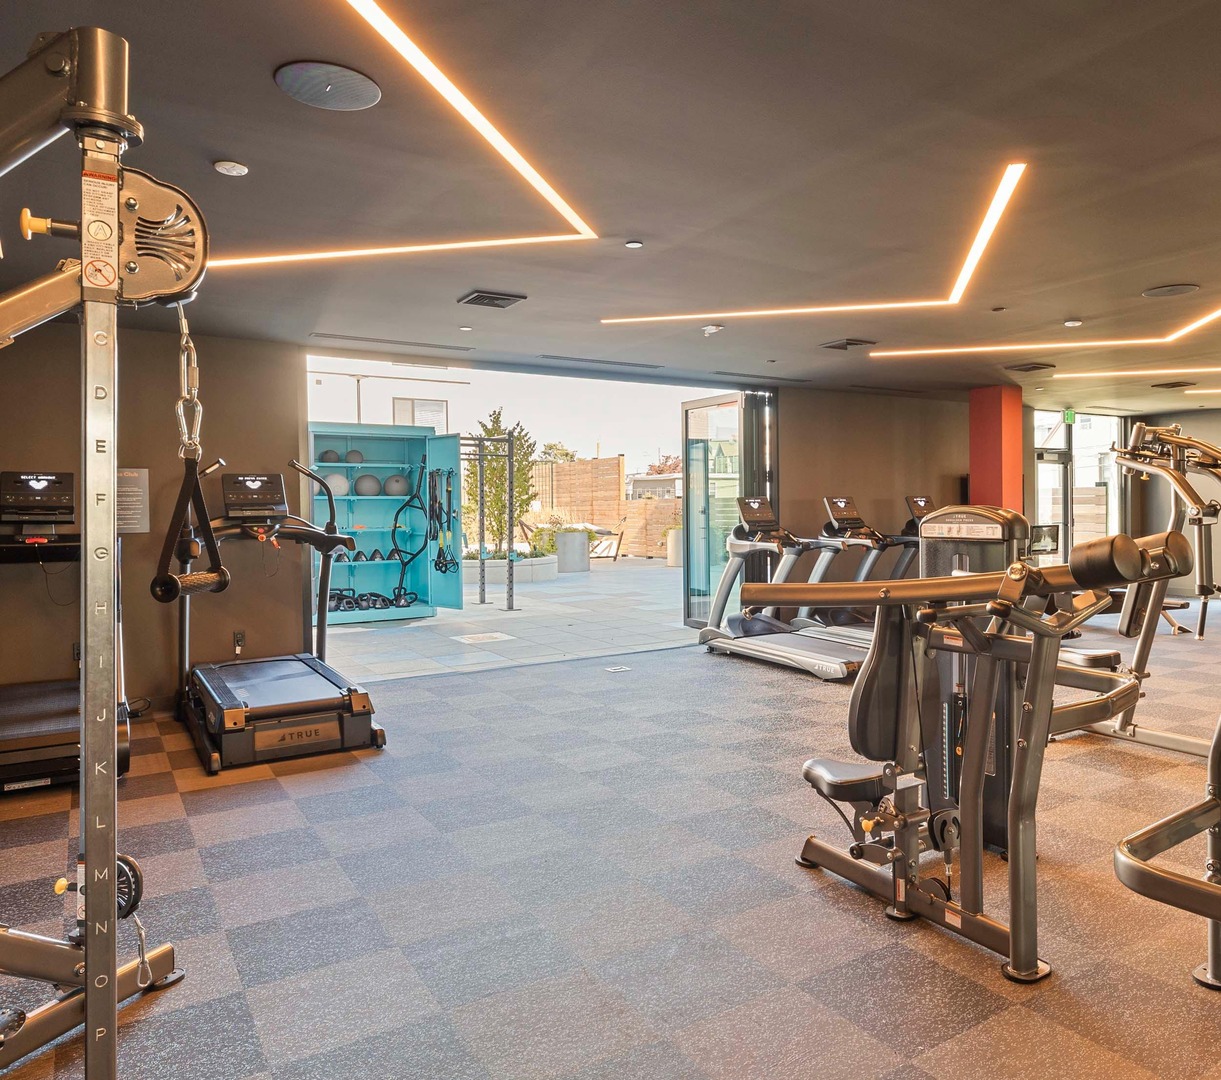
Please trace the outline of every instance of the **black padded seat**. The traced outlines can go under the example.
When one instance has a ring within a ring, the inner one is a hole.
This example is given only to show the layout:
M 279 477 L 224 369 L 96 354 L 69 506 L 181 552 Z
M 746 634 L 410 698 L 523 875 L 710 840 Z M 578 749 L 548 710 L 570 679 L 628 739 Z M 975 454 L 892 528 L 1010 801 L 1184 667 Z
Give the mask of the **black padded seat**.
M 1060 659 L 1064 662 L 1078 667 L 1096 669 L 1117 670 L 1121 663 L 1121 654 L 1116 650 L 1094 649 L 1061 648 Z
M 810 759 L 803 766 L 803 776 L 818 792 L 835 801 L 853 803 L 866 802 L 872 805 L 878 803 L 887 792 L 883 783 L 884 775 L 876 765 L 845 762 L 827 759 Z

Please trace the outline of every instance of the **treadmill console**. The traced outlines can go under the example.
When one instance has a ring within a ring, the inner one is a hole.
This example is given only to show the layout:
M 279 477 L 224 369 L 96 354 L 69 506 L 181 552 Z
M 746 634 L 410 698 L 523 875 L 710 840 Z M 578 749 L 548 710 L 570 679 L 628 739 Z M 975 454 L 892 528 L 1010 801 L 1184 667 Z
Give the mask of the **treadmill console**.
M 66 472 L 43 473 L 1 472 L 0 477 L 0 522 L 14 524 L 73 524 L 75 519 L 74 474 Z
M 761 497 L 750 497 L 737 499 L 741 521 L 751 533 L 773 532 L 779 529 L 779 522 L 768 499 Z
M 866 524 L 856 507 L 852 497 L 830 496 L 824 499 L 824 504 L 833 525 L 839 530 L 855 530 L 867 528 Z
M 226 518 L 242 520 L 266 520 L 286 517 L 289 513 L 282 474 L 222 474 L 222 493 Z
M 932 499 L 926 496 L 906 496 L 905 500 L 912 519 L 918 522 L 936 507 Z

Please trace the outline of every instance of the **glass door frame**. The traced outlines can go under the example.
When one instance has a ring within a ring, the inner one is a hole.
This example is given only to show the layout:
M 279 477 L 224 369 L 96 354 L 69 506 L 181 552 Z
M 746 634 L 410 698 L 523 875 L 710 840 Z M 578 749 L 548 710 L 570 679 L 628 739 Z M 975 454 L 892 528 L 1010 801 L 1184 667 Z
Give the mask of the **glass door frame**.
M 693 520 L 696 502 L 708 503 L 707 490 L 697 494 L 693 489 L 688 469 L 690 438 L 689 416 L 692 412 L 731 405 L 737 406 L 739 459 L 738 470 L 738 495 L 763 493 L 774 502 L 778 497 L 776 472 L 778 425 L 777 394 L 773 388 L 747 391 L 736 391 L 689 401 L 682 403 L 682 429 L 681 434 L 684 476 L 683 520 L 684 536 L 683 583 L 683 618 L 686 625 L 702 629 L 708 620 L 691 613 L 692 558 L 690 554 L 697 539 Z M 767 566 L 755 567 L 753 559 L 748 561 L 745 580 L 763 580 L 759 575 L 767 573 Z M 705 564 L 711 567 L 723 562 L 719 552 L 707 550 Z M 717 583 L 710 582 L 709 601 Z M 709 529 L 703 543 L 712 539 Z M 706 469 L 704 479 L 707 486 L 708 475 Z
M 1039 465 L 1050 465 L 1060 468 L 1060 521 L 1062 529 L 1057 559 L 1066 558 L 1072 546 L 1073 528 L 1073 452 L 1071 442 L 1071 425 L 1067 425 L 1067 448 L 1039 448 L 1035 450 L 1036 473 Z M 1041 521 L 1034 524 L 1049 524 Z

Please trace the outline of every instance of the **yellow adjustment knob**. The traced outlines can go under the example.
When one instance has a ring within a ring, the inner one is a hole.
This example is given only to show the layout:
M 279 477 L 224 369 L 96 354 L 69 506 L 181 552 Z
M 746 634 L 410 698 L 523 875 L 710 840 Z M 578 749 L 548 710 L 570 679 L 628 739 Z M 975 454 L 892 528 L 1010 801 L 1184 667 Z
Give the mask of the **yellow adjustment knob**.
M 861 827 L 866 834 L 871 834 L 873 830 L 875 823 L 874 819 L 861 819 Z
M 68 890 L 69 884 L 68 880 L 62 877 L 55 882 L 54 889 L 56 895 L 63 895 Z
M 51 219 L 47 218 L 34 217 L 27 208 L 23 208 L 20 213 L 19 220 L 19 228 L 24 239 L 29 240 L 36 234 L 49 235 L 51 230 Z

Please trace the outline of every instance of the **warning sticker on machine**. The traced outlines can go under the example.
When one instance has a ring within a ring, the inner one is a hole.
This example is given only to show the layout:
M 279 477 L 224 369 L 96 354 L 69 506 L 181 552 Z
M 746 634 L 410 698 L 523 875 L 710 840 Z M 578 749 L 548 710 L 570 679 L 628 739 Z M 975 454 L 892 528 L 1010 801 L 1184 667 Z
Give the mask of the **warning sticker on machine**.
M 118 205 L 118 181 L 116 175 L 85 169 L 82 174 L 82 221 L 81 244 L 83 273 L 86 285 L 96 288 L 111 288 L 116 284 L 119 252 Z

